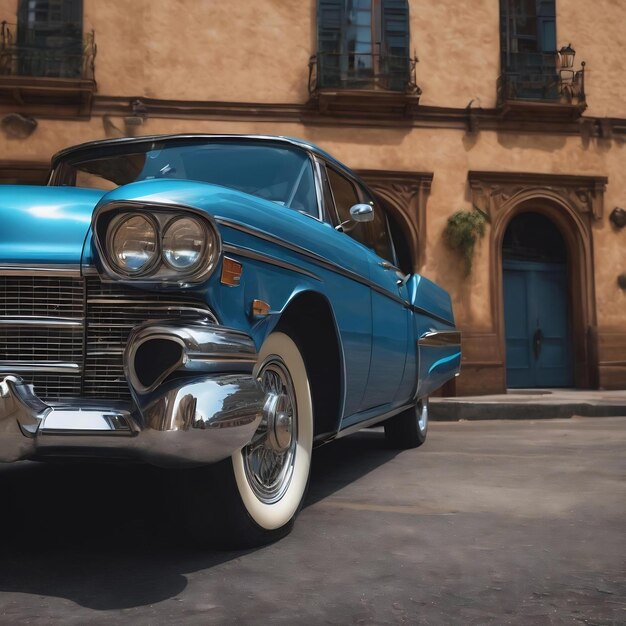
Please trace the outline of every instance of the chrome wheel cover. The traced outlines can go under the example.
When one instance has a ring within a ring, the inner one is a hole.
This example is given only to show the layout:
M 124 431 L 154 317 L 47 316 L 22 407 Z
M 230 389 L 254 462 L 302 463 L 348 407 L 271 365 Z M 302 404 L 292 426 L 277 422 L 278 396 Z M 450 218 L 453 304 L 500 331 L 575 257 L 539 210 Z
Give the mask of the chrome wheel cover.
M 427 429 L 428 423 L 428 400 L 419 400 L 416 406 L 416 409 L 418 421 L 418 426 L 421 433 L 425 433 Z
M 277 355 L 270 355 L 259 368 L 258 378 L 263 389 L 267 394 L 261 423 L 250 444 L 242 450 L 246 478 L 257 499 L 266 504 L 275 503 L 283 497 L 289 487 L 292 478 L 297 446 L 297 406 L 294 385 L 290 374 L 283 360 Z

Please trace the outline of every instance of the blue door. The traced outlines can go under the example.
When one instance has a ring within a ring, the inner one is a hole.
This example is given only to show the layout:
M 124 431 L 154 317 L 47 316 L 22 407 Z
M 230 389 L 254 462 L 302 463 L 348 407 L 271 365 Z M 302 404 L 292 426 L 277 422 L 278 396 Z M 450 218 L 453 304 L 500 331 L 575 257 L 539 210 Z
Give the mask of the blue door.
M 507 386 L 512 388 L 529 387 L 565 387 L 573 385 L 568 315 L 567 274 L 566 264 L 528 261 L 503 260 L 503 280 L 506 350 Z

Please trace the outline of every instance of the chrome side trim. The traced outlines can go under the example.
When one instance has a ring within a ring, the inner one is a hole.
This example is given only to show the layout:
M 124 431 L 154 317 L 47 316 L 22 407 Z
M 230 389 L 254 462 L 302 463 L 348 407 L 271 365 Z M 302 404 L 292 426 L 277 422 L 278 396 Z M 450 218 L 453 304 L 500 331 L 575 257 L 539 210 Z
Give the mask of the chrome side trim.
M 410 305 L 411 310 L 416 313 L 429 317 L 435 320 L 445 324 L 448 326 L 454 327 L 454 323 L 450 320 L 436 314 L 428 310 L 423 308 L 416 305 Z
M 62 373 L 79 374 L 82 370 L 81 366 L 77 363 L 47 361 L 0 361 L 0 372 L 35 372 L 58 373 Z
M 349 426 L 339 431 L 335 438 L 341 438 L 359 431 L 360 430 L 372 426 L 414 406 L 413 404 L 408 404 L 394 409 L 382 414 L 357 423 Z
M 320 277 L 296 265 L 256 251 L 245 247 L 226 244 L 223 247 L 224 251 L 229 253 L 248 258 L 272 265 L 301 274 L 318 281 L 322 281 Z
M 0 326 L 19 327 L 27 326 L 44 327 L 82 327 L 84 324 L 84 318 L 73 318 L 51 317 L 47 318 L 33 317 L 0 317 Z
M 265 231 L 251 227 L 238 221 L 222 217 L 216 217 L 216 223 L 231 228 L 289 250 L 303 256 L 315 264 L 370 288 L 380 294 L 415 312 L 429 317 L 450 326 L 455 326 L 452 322 L 427 310 L 412 304 L 406 300 L 364 277 L 333 262 L 303 247 L 286 242 Z
M 411 306 L 409 302 L 390 292 L 380 286 L 352 271 L 342 267 L 307 249 L 297 245 L 286 242 L 266 232 L 249 226 L 240 222 L 228 218 L 216 217 L 216 222 L 221 225 L 240 231 L 278 246 L 287 249 L 308 259 L 315 264 L 366 286 L 408 308 Z
M 460 347 L 461 343 L 461 335 L 460 331 L 456 330 L 454 331 L 437 331 L 427 332 L 420 336 L 418 343 L 419 346 L 439 347 Z
M 45 275 L 49 276 L 80 277 L 81 273 L 81 269 L 79 264 L 47 264 L 43 265 L 31 264 L 26 265 L 17 263 L 5 263 L 0 265 L 0 275 L 19 276 Z

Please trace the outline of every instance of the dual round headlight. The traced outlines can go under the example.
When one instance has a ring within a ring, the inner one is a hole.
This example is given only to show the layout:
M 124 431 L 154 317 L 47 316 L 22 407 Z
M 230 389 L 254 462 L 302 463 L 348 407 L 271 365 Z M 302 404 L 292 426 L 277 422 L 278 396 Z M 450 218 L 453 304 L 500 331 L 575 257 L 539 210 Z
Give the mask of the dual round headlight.
M 158 253 L 158 240 L 156 224 L 150 219 L 142 215 L 135 214 L 122 218 L 114 228 L 110 241 L 110 246 L 113 262 L 120 269 L 129 274 L 139 274 L 153 263 Z
M 198 218 L 185 216 L 171 219 L 163 225 L 161 234 L 159 224 L 152 216 L 135 213 L 124 216 L 110 226 L 109 249 L 112 260 L 119 270 L 129 275 L 143 274 L 155 266 L 160 259 L 173 271 L 183 273 L 190 273 L 199 268 L 202 262 L 212 258 L 217 244 L 215 234 Z

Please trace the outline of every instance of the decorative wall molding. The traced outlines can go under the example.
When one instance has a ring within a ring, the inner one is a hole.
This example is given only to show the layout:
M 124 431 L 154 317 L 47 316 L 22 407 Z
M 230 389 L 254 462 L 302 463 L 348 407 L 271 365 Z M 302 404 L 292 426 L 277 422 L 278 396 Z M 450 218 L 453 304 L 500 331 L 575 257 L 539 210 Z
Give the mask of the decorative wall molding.
M 626 136 L 626 118 L 607 118 L 583 117 L 576 121 L 566 118 L 535 115 L 530 119 L 511 119 L 503 118 L 501 109 L 475 107 L 467 108 L 415 105 L 403 108 L 401 116 L 396 106 L 380 106 L 377 115 L 364 115 L 360 107 L 343 109 L 336 114 L 327 111 L 323 114 L 311 103 L 275 103 L 180 100 L 149 98 L 136 95 L 124 96 L 109 96 L 102 94 L 94 94 L 92 108 L 92 115 L 132 116 L 133 103 L 139 100 L 146 106 L 146 117 L 180 119 L 201 119 L 282 122 L 293 122 L 313 126 L 359 126 L 385 128 L 452 128 L 472 133 L 482 130 L 523 133 L 543 133 L 606 138 L 606 128 L 610 129 L 611 136 Z M 39 118 L 54 117 L 54 110 L 39 112 Z
M 604 192 L 609 178 L 602 176 L 583 176 L 552 174 L 479 171 L 468 171 L 468 177 L 473 203 L 476 207 L 488 214 L 493 222 L 498 211 L 509 204 L 515 204 L 518 197 L 532 190 L 539 196 L 549 197 L 553 196 L 560 197 L 582 214 L 589 214 L 595 220 L 602 220 L 604 209 Z

